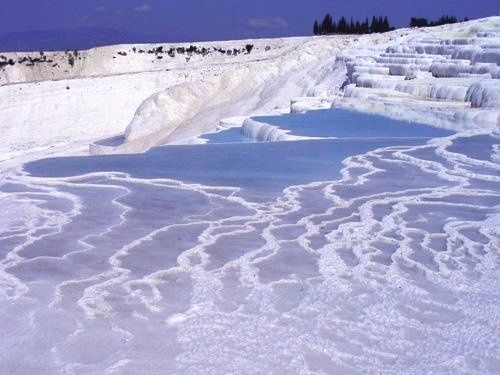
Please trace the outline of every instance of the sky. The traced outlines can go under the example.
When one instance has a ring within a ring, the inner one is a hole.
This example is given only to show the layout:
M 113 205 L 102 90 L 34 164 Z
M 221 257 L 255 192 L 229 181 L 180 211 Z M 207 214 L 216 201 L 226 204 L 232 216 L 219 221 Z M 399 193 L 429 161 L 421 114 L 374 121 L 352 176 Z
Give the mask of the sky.
M 251 37 L 273 37 L 311 34 L 314 20 L 323 18 L 328 11 L 336 18 L 342 16 L 364 19 L 373 15 L 387 15 L 392 24 L 398 27 L 406 26 L 411 16 L 437 18 L 443 14 L 474 18 L 500 14 L 500 0 L 285 0 L 0 0 L 0 34 L 38 30 L 75 29 L 93 27 L 104 27 L 132 33 L 164 36 L 165 41 L 186 40 L 210 40 L 233 39 Z

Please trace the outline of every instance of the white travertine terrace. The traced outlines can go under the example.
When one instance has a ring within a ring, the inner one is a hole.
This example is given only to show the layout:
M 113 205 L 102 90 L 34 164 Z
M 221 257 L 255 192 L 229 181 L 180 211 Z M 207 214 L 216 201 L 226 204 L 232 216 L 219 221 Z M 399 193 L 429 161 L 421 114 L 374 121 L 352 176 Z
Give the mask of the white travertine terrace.
M 421 105 L 426 107 L 427 121 L 437 125 L 449 126 L 453 122 L 458 127 L 468 127 L 472 121 L 485 129 L 496 129 L 500 116 L 500 20 L 494 17 L 487 19 L 422 31 L 420 35 L 409 35 L 386 47 L 374 46 L 371 50 L 359 52 L 355 50 L 344 51 L 338 60 L 346 62 L 349 84 L 344 91 L 344 96 L 335 100 L 335 106 L 357 107 L 404 118 L 414 118 L 413 111 Z M 353 98 L 363 98 L 369 102 L 355 104 Z

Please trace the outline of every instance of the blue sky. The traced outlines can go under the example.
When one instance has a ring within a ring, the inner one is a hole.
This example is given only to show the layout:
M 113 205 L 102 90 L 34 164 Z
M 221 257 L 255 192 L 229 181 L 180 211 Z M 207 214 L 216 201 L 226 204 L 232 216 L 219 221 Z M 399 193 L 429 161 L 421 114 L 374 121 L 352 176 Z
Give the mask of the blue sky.
M 164 35 L 170 39 L 176 38 L 198 40 L 269 36 L 306 35 L 311 33 L 312 24 L 315 18 L 322 18 L 328 11 L 335 16 L 362 18 L 376 14 L 388 15 L 391 22 L 397 26 L 406 26 L 411 15 L 435 18 L 444 13 L 462 17 L 476 18 L 500 13 L 500 1 L 496 0 L 305 0 L 0 0 L 0 16 L 1 34 L 33 30 L 51 30 L 99 26 L 143 34 Z

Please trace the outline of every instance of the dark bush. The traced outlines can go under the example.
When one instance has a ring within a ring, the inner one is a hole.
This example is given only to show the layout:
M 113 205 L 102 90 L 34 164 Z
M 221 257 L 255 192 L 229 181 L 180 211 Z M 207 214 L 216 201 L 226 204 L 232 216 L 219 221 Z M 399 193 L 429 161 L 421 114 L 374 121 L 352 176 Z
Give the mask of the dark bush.
M 425 18 L 420 18 L 412 17 L 410 21 L 410 27 L 417 27 L 417 28 L 430 26 L 430 27 L 443 25 L 448 24 L 452 24 L 460 22 L 464 22 L 468 21 L 468 18 L 464 18 L 463 20 L 458 20 L 457 17 L 453 16 L 443 15 L 437 20 L 433 21 L 429 21 Z

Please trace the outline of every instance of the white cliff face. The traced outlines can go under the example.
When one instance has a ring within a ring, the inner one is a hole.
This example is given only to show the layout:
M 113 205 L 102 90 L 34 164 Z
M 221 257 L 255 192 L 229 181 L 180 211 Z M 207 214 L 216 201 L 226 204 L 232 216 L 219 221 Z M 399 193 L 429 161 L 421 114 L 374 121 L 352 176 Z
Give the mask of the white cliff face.
M 99 47 L 84 51 L 24 52 L 0 52 L 0 85 L 16 83 L 36 82 L 48 80 L 60 80 L 77 78 L 109 76 L 149 71 L 163 71 L 175 69 L 189 69 L 198 68 L 212 64 L 241 63 L 255 60 L 258 56 L 269 58 L 287 53 L 301 43 L 301 38 L 280 39 L 280 44 L 272 39 L 227 41 L 221 42 L 178 43 L 166 44 L 136 44 Z M 253 46 L 250 53 L 246 50 L 247 45 Z M 12 59 L 12 66 L 8 61 Z
M 5 160 L 37 151 L 46 152 L 50 146 L 66 146 L 73 142 L 79 144 L 126 133 L 126 140 L 134 143 L 125 147 L 124 152 L 144 150 L 171 136 L 170 140 L 179 140 L 195 136 L 204 131 L 214 129 L 221 118 L 232 115 L 237 115 L 288 107 L 290 98 L 294 96 L 308 95 L 310 90 L 319 95 L 332 94 L 342 84 L 343 72 L 331 74 L 336 51 L 353 41 L 348 37 L 330 37 L 326 38 L 296 38 L 204 43 L 195 45 L 198 51 L 205 49 L 210 52 L 186 52 L 190 44 L 162 46 L 162 53 L 156 52 L 160 46 L 150 45 L 104 47 L 79 53 L 72 68 L 68 64 L 69 53 L 59 52 L 45 54 L 47 61 L 60 61 L 60 65 L 53 67 L 46 62 L 36 63 L 32 66 L 26 66 L 26 62 L 0 68 L 0 115 L 4 141 L 0 145 L 1 158 Z M 6 58 L 20 60 L 25 53 L 5 54 Z M 249 54 L 245 48 L 246 44 L 254 46 Z M 173 57 L 168 53 L 173 47 L 176 53 Z M 183 47 L 182 53 L 176 51 Z

